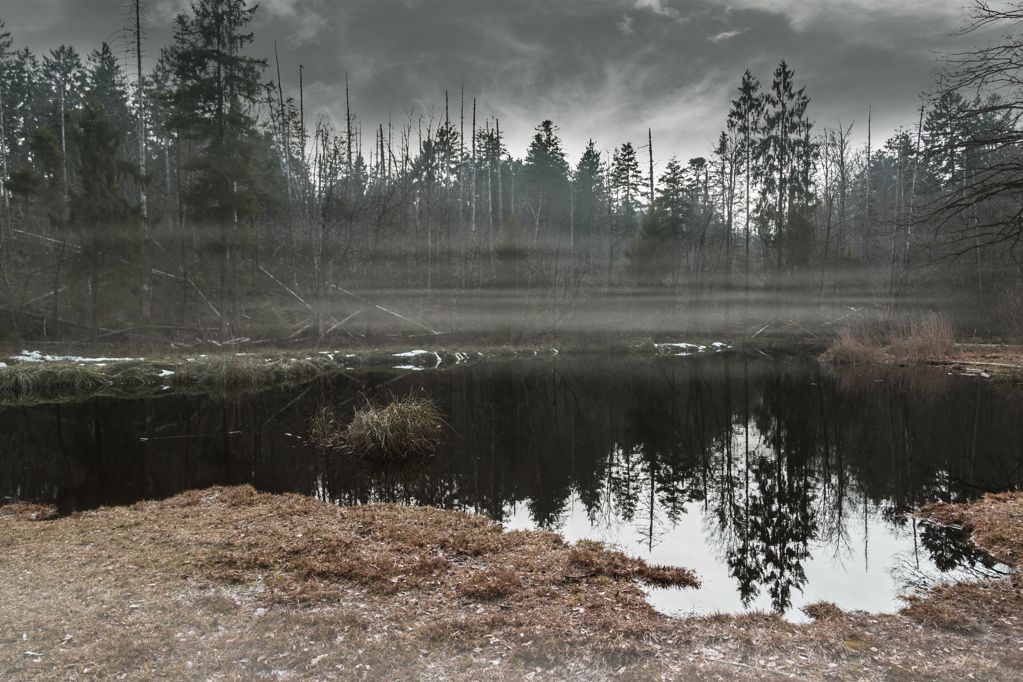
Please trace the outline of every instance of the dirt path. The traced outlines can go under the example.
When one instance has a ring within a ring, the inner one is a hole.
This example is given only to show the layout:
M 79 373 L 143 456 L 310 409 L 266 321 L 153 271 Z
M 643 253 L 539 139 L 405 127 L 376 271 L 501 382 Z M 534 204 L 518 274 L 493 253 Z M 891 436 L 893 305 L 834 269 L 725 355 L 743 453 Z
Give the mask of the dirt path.
M 192 492 L 167 500 L 43 521 L 44 509 L 0 507 L 0 679 L 467 679 L 1018 679 L 1023 666 L 1023 595 L 1008 579 L 939 590 L 897 615 L 844 614 L 825 604 L 812 609 L 816 623 L 792 625 L 770 615 L 673 619 L 656 614 L 646 603 L 637 581 L 691 586 L 695 579 L 688 571 L 649 566 L 587 542 L 572 546 L 549 532 L 504 532 L 490 521 L 453 512 L 388 506 L 341 509 L 303 497 L 262 495 L 245 486 Z M 987 518 L 1023 518 L 1021 498 L 1005 497 L 987 502 Z M 1015 561 L 1002 534 L 988 532 L 977 538 L 1000 537 L 996 556 Z M 943 520 L 962 520 L 954 508 L 940 508 Z

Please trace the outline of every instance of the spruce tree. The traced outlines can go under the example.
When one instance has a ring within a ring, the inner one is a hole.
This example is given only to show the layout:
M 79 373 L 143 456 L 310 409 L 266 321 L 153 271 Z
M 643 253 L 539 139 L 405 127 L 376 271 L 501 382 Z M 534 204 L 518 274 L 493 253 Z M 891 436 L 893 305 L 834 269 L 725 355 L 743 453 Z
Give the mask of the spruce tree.
M 244 55 L 243 51 L 254 39 L 245 29 L 252 20 L 256 9 L 243 0 L 195 0 L 190 15 L 177 16 L 173 43 L 169 53 L 173 64 L 176 89 L 172 96 L 175 128 L 192 142 L 194 156 L 189 161 L 191 180 L 185 194 L 190 214 L 219 230 L 219 318 L 221 335 L 225 335 L 238 316 L 237 252 L 243 240 L 242 230 L 252 217 L 261 189 L 258 185 L 259 138 L 253 112 L 261 90 L 260 78 L 267 62 Z

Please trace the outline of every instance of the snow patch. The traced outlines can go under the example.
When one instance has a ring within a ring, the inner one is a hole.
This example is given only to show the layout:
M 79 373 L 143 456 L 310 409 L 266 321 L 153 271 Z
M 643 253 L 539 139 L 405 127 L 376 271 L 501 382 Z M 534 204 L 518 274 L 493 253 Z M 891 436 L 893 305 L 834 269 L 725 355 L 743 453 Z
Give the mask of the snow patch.
M 670 355 L 677 357 L 683 357 L 706 352 L 720 352 L 732 348 L 728 344 L 719 341 L 711 343 L 709 346 L 683 342 L 654 344 L 657 352 Z
M 425 356 L 434 356 L 435 360 L 434 369 L 441 367 L 443 363 L 443 358 L 439 353 L 425 350 L 413 350 L 400 353 L 394 353 L 392 356 L 397 358 L 412 359 Z M 422 367 L 418 367 L 415 369 L 422 369 Z
M 422 371 L 426 369 L 426 368 L 413 365 L 397 365 L 392 367 L 393 369 L 410 371 Z
M 162 378 L 172 376 L 176 373 L 173 371 L 165 369 L 164 369 L 159 372 L 158 376 Z
M 118 357 L 105 357 L 93 358 L 69 355 L 65 356 L 44 354 L 36 350 L 32 351 L 22 350 L 20 354 L 10 357 L 14 362 L 33 363 L 56 362 L 71 362 L 87 364 L 97 364 L 136 361 L 144 360 L 144 358 Z

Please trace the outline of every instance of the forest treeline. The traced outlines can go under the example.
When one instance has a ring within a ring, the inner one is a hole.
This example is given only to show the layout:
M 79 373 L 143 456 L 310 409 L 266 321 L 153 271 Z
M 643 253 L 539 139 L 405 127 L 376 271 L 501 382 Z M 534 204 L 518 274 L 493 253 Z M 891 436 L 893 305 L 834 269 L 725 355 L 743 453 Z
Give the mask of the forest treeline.
M 924 293 L 948 292 L 960 300 L 1019 317 L 1021 270 L 1015 247 L 1020 235 L 1019 180 L 1023 178 L 1018 98 L 996 81 L 1013 67 L 980 51 L 952 66 L 935 94 L 889 140 L 873 141 L 870 123 L 819 125 L 811 117 L 810 96 L 784 60 L 762 81 L 749 70 L 740 77 L 720 135 L 704 158 L 658 160 L 653 135 L 604 150 L 593 140 L 582 150 L 566 150 L 553 121 L 541 121 L 521 158 L 509 152 L 498 120 L 470 95 L 444 96 L 444 115 L 369 124 L 347 110 L 342 121 L 306 120 L 303 100 L 285 96 L 279 62 L 250 56 L 250 24 L 257 9 L 243 0 L 198 0 L 174 22 L 173 38 L 146 73 L 138 56 L 126 67 L 107 43 L 84 56 L 68 45 L 37 56 L 0 26 L 0 305 L 8 337 L 100 338 L 125 334 L 310 337 L 349 333 L 353 318 L 370 308 L 429 329 L 421 308 L 435 298 L 492 307 L 491 292 L 525 310 L 543 311 L 554 327 L 578 305 L 612 292 L 656 292 L 675 302 L 698 296 L 725 306 L 780 287 L 807 301 L 857 294 L 894 310 Z M 379 291 L 416 292 L 400 314 L 380 304 Z

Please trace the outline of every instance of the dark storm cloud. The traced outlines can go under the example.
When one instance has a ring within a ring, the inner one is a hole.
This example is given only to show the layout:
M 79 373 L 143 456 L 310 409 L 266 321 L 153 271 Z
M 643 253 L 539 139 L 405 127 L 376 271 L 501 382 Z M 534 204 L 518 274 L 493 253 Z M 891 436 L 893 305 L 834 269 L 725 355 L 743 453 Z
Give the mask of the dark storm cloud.
M 913 120 L 918 94 L 930 86 L 936 51 L 952 46 L 950 34 L 963 24 L 958 0 L 910 0 L 899 3 L 876 0 L 570 0 L 351 0 L 342 3 L 319 0 L 264 0 L 258 14 L 254 52 L 271 57 L 274 38 L 278 41 L 285 83 L 296 91 L 298 63 L 305 64 L 307 120 L 322 115 L 343 120 L 345 71 L 350 74 L 353 110 L 364 123 L 366 140 L 372 139 L 371 128 L 391 117 L 398 128 L 413 110 L 437 121 L 443 117 L 444 91 L 449 91 L 451 117 L 459 117 L 459 89 L 464 82 L 469 118 L 472 96 L 479 100 L 479 119 L 499 116 L 513 153 L 521 155 L 532 126 L 546 117 L 558 123 L 573 159 L 590 136 L 605 150 L 625 140 L 645 141 L 647 126 L 654 129 L 656 157 L 705 155 L 720 129 L 728 103 L 744 69 L 750 68 L 766 82 L 780 58 L 786 58 L 813 99 L 812 115 L 821 123 L 856 120 L 863 130 L 867 106 L 872 104 L 879 137 Z M 125 18 L 122 0 L 7 0 L 3 15 L 18 44 L 41 49 L 68 41 L 84 51 L 116 35 Z M 147 19 L 151 54 L 168 39 L 170 18 L 186 4 L 182 0 L 149 4 Z

